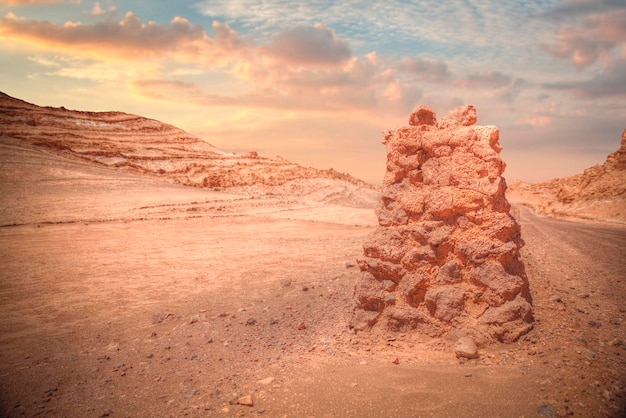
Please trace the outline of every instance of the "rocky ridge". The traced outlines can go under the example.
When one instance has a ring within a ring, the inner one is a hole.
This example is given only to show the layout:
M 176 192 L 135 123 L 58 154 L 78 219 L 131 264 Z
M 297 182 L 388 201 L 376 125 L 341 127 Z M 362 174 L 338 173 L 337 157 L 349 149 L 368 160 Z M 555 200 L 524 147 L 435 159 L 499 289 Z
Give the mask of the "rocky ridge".
M 260 156 L 254 151 L 241 155 L 223 152 L 208 143 L 173 126 L 155 120 L 120 112 L 91 112 L 68 110 L 64 108 L 42 107 L 0 93 L 0 139 L 13 145 L 36 147 L 52 152 L 128 172 L 189 186 L 254 194 L 289 196 L 311 201 L 361 207 L 374 205 L 378 195 L 374 186 L 333 169 L 323 170 L 301 166 L 279 157 L 271 158 Z
M 582 173 L 569 177 L 553 179 L 545 182 L 531 184 L 520 182 L 513 183 L 508 192 L 509 199 L 513 202 L 526 205 L 543 214 L 555 217 L 570 217 L 603 221 L 621 224 L 626 224 L 626 128 L 622 134 L 620 148 L 609 155 L 603 164 L 594 166 L 587 169 Z
M 419 107 L 410 115 L 409 126 L 384 133 L 383 141 L 387 149 L 387 168 L 383 181 L 382 197 L 376 211 L 380 225 L 364 243 L 364 257 L 358 260 L 362 276 L 355 289 L 355 309 L 352 325 L 357 331 L 375 327 L 397 331 L 414 329 L 434 337 L 447 335 L 456 340 L 468 336 L 481 343 L 492 341 L 513 342 L 532 328 L 532 310 L 527 276 L 519 255 L 523 245 L 519 225 L 509 213 L 510 206 L 505 197 L 506 183 L 502 176 L 505 166 L 500 157 L 499 130 L 492 126 L 472 126 L 476 121 L 476 111 L 472 105 L 454 109 L 438 123 L 435 114 L 429 107 Z

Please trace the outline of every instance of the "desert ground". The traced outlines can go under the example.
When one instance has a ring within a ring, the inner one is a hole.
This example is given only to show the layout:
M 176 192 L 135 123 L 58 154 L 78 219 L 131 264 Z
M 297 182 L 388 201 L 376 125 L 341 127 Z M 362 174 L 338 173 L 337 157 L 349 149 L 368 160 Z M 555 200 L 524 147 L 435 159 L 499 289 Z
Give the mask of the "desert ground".
M 626 415 L 626 228 L 589 222 L 578 223 L 541 217 L 522 206 L 516 209 L 526 244 L 522 252 L 534 303 L 534 329 L 515 343 L 480 347 L 480 359 L 461 361 L 454 356 L 453 342 L 410 333 L 388 334 L 355 333 L 347 326 L 353 306 L 352 291 L 360 275 L 355 261 L 362 253 L 362 244 L 377 222 L 372 209 L 300 202 L 283 197 L 231 194 L 175 185 L 4 143 L 0 157 L 0 416 L 132 417 L 141 416 L 392 417 L 551 417 L 556 416 L 617 417 Z

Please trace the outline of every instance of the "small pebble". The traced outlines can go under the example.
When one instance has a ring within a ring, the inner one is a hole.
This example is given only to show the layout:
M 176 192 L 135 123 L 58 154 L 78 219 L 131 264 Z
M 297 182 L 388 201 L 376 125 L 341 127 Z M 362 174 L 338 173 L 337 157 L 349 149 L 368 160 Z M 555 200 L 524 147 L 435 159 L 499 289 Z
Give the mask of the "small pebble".
M 240 397 L 238 400 L 238 404 L 244 406 L 254 406 L 254 403 L 251 395 L 247 395 Z

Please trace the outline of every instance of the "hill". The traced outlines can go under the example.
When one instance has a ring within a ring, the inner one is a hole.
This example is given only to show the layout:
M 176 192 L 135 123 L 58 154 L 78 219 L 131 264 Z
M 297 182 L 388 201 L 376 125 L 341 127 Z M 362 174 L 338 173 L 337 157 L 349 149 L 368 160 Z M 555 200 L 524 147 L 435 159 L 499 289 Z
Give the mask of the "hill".
M 622 134 L 620 148 L 609 155 L 603 164 L 588 168 L 582 173 L 569 177 L 553 179 L 545 182 L 531 184 L 516 182 L 510 185 L 506 195 L 511 202 L 524 204 L 541 213 L 556 217 L 569 217 L 622 224 L 626 224 L 626 128 Z
M 301 166 L 279 157 L 271 158 L 260 156 L 254 151 L 241 155 L 223 152 L 210 144 L 173 126 L 155 120 L 120 112 L 89 112 L 50 107 L 41 107 L 0 93 L 0 140 L 19 147 L 27 146 L 131 173 L 189 186 L 257 195 L 274 195 L 294 197 L 307 201 L 329 203 L 355 207 L 373 206 L 379 195 L 375 187 L 351 176 L 332 169 L 324 170 Z

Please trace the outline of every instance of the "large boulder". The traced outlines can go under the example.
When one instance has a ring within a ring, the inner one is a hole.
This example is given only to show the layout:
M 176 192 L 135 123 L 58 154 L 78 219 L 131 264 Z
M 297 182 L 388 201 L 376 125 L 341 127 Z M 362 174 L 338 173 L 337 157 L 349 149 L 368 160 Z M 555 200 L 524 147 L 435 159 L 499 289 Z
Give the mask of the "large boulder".
M 394 331 L 418 330 L 434 337 L 446 335 L 469 335 L 483 342 L 493 340 L 513 342 L 532 328 L 532 310 L 527 277 L 518 251 L 524 245 L 520 235 L 520 226 L 510 214 L 510 206 L 505 197 L 506 183 L 502 175 L 505 165 L 500 157 L 499 130 L 492 126 L 473 126 L 476 121 L 476 109 L 472 106 L 464 106 L 454 109 L 438 123 L 432 108 L 420 106 L 411 114 L 408 126 L 384 133 L 383 138 L 387 154 L 387 169 L 384 177 L 381 198 L 376 210 L 379 226 L 364 243 L 364 256 L 357 261 L 363 274 L 355 289 L 355 308 L 351 324 L 357 332 L 378 326 Z

